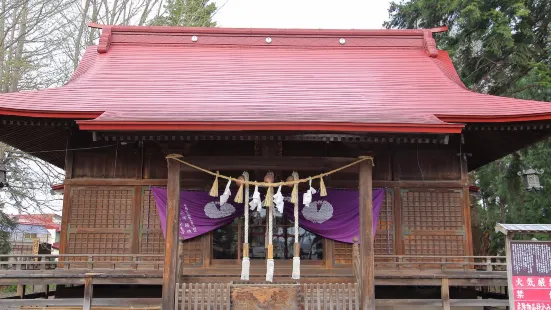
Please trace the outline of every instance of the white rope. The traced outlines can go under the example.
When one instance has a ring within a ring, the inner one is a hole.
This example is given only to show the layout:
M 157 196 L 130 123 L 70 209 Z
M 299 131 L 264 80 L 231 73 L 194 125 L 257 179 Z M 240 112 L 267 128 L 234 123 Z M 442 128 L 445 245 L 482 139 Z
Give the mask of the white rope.
M 249 207 L 248 209 L 249 201 L 249 185 L 245 183 L 244 196 L 244 217 L 245 221 L 244 228 L 244 243 L 248 244 L 249 230 Z M 243 171 L 243 175 L 246 181 L 248 181 L 249 177 L 248 173 Z
M 272 206 L 270 206 L 269 209 L 269 220 L 268 218 L 269 223 L 268 225 L 269 227 L 268 245 L 272 245 L 273 231 L 273 211 L 274 207 Z
M 249 200 L 249 185 L 245 183 L 244 196 L 244 244 L 248 246 L 249 226 L 249 210 L 248 206 Z M 246 256 L 244 255 L 242 259 L 242 263 L 241 280 L 248 281 L 250 276 L 250 260 L 247 252 Z M 249 175 L 247 172 L 243 172 L 243 174 L 245 181 L 249 181 Z
M 294 226 L 295 244 L 299 244 L 299 203 L 297 200 L 294 204 Z M 295 251 L 294 252 L 293 260 L 292 275 L 292 279 L 296 279 L 296 280 L 300 279 L 300 254 Z M 297 172 L 293 172 L 293 176 L 294 180 L 298 180 L 299 176 Z M 295 245 L 294 250 L 297 248 Z
M 297 280 L 301 279 L 300 278 L 300 257 L 295 256 L 294 258 L 293 256 L 293 264 L 292 275 L 292 279 Z
M 243 257 L 242 260 L 242 265 L 241 280 L 248 281 L 250 277 L 250 261 L 249 257 Z
M 274 259 L 268 259 L 267 262 L 267 266 L 266 281 L 269 282 L 273 282 L 274 269 L 275 269 Z

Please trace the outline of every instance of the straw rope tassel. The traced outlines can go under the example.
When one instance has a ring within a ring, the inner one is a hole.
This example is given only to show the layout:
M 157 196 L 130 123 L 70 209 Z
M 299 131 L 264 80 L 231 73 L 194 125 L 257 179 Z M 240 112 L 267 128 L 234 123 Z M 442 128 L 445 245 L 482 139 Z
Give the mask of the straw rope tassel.
M 240 185 L 235 197 L 234 198 L 234 202 L 239 203 L 243 203 L 243 192 L 245 183 L 243 181 Z M 247 204 L 244 205 L 247 206 Z
M 245 183 L 244 193 L 244 197 L 241 198 L 244 199 L 244 237 L 243 252 L 242 265 L 241 280 L 249 280 L 250 270 L 249 247 L 248 241 L 249 233 L 249 210 L 248 206 L 249 200 L 249 185 Z M 246 172 L 242 172 L 246 182 L 249 180 L 249 174 Z
M 294 236 L 295 241 L 294 245 L 292 275 L 292 279 L 296 280 L 300 279 L 300 254 L 299 231 L 299 204 L 298 199 L 294 203 Z M 292 176 L 294 180 L 298 180 L 299 176 L 297 172 L 293 172 Z M 298 197 L 298 188 L 297 189 L 297 199 Z M 296 184 L 295 187 L 298 187 Z M 293 190 L 294 192 L 294 187 Z
M 219 173 L 217 170 L 216 174 L 215 179 L 212 186 L 210 191 L 209 194 L 212 197 L 218 197 L 219 193 L 218 186 L 218 181 Z
M 327 192 L 323 177 L 320 177 L 320 196 L 323 197 L 327 196 Z
M 273 189 L 270 185 L 267 190 L 266 197 L 265 196 L 264 206 L 267 207 L 272 207 L 273 203 Z

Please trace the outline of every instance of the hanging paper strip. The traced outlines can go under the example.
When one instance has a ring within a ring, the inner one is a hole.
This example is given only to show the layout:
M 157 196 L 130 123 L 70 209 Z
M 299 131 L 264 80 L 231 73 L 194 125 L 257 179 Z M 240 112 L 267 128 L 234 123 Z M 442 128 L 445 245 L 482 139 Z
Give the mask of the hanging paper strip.
M 299 222 L 301 227 L 311 232 L 326 238 L 347 243 L 352 243 L 355 236 L 359 237 L 359 194 L 357 190 L 340 190 L 328 189 L 326 198 L 316 194 L 312 195 L 312 201 L 308 206 L 304 206 L 301 199 L 299 203 Z M 212 197 L 206 192 L 182 191 L 181 196 L 180 221 L 180 236 L 184 239 L 189 239 L 209 232 L 230 223 L 237 217 L 243 216 L 244 212 L 243 204 L 229 201 L 220 206 L 219 197 Z M 164 234 L 166 227 L 166 208 L 167 194 L 165 188 L 152 188 L 160 219 L 162 229 Z M 384 196 L 384 189 L 373 189 L 373 231 L 375 232 L 378 218 Z M 293 220 L 293 205 L 290 201 L 290 197 L 284 195 L 285 204 L 283 215 Z

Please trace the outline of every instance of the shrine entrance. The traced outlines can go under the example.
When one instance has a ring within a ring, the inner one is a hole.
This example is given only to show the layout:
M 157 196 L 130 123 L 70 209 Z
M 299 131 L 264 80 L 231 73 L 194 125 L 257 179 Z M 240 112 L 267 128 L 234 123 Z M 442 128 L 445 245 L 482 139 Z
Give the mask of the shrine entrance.
M 243 254 L 239 250 L 239 245 L 243 239 L 243 223 L 242 219 L 236 219 L 231 223 L 213 231 L 212 246 L 213 251 L 212 255 L 215 260 L 241 259 Z M 294 224 L 293 220 L 279 214 L 275 218 L 275 228 L 273 232 L 272 242 L 274 250 L 274 259 L 292 259 L 294 255 L 294 245 L 295 241 Z M 266 223 L 265 210 L 261 210 L 264 212 L 251 212 L 250 216 L 249 233 L 249 259 L 256 260 L 266 259 L 267 229 Z M 319 261 L 324 259 L 323 251 L 324 242 L 324 238 L 299 226 L 300 259 L 307 260 Z
M 213 233 L 213 251 L 221 251 L 231 257 L 237 249 L 236 257 L 241 263 L 241 281 L 246 282 L 252 280 L 252 262 L 257 261 L 266 265 L 262 283 L 273 284 L 276 266 L 274 259 L 285 260 L 290 264 L 292 283 L 301 278 L 301 259 L 323 259 L 323 238 L 310 232 L 314 231 L 326 238 L 347 242 L 359 239 L 361 245 L 357 251 L 354 272 L 357 288 L 355 294 L 365 309 L 374 309 L 374 276 L 373 237 L 378 217 L 384 190 L 375 190 L 375 204 L 372 183 L 373 157 L 365 156 L 330 171 L 301 179 L 296 171 L 284 181 L 276 182 L 274 173 L 268 170 L 263 181 L 250 180 L 246 170 L 238 178 L 220 174 L 216 164 L 209 162 L 212 171 L 186 161 L 182 155 L 172 154 L 166 157 L 168 162 L 168 173 L 167 190 L 153 189 L 161 221 L 166 223 L 165 264 L 163 275 L 163 308 L 174 309 L 175 304 L 178 252 L 174 245 L 180 237 L 188 239 L 209 232 Z M 181 164 L 214 176 L 210 192 L 181 191 Z M 359 190 L 327 190 L 323 178 L 355 165 L 359 166 Z M 310 167 L 310 161 L 303 163 L 300 159 L 294 158 L 290 167 Z M 242 158 L 252 166 L 256 158 Z M 281 190 L 284 186 L 291 192 L 287 197 Z M 306 189 L 299 197 L 299 183 Z M 313 189 L 312 180 L 318 181 L 318 189 Z M 237 184 L 237 191 L 232 191 L 232 184 Z M 247 287 L 254 288 L 256 284 L 250 283 Z M 218 182 L 225 179 L 225 187 Z M 225 166 L 229 159 L 224 157 Z M 330 296 L 335 289 L 329 289 Z M 307 227 L 308 231 L 299 226 Z M 238 157 L 229 157 L 234 160 Z

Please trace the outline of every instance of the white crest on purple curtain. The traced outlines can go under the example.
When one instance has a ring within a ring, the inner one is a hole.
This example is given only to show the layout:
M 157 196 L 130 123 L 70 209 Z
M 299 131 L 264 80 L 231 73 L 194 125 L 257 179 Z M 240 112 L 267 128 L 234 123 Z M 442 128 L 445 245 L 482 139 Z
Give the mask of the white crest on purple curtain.
M 325 222 L 333 217 L 333 206 L 327 201 L 323 200 L 320 200 L 312 202 L 307 206 L 302 209 L 302 214 L 305 218 L 311 222 L 320 224 Z
M 232 215 L 236 210 L 234 206 L 228 203 L 225 203 L 220 206 L 220 203 L 217 201 L 213 201 L 208 203 L 207 203 L 204 208 L 205 214 L 207 217 L 214 219 L 223 218 Z

